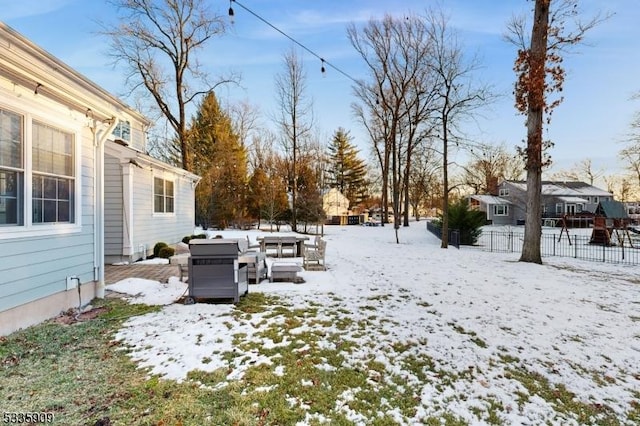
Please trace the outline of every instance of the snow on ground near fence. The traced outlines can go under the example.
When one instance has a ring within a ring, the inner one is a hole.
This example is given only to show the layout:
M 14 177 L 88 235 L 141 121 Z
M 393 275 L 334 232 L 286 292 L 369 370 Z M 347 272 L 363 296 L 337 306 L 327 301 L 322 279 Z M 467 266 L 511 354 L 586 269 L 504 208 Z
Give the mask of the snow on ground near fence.
M 350 355 L 347 362 L 354 365 L 372 358 L 384 363 L 389 371 L 394 371 L 393 360 L 386 355 L 393 344 L 399 342 L 427 342 L 417 346 L 416 356 L 429 356 L 434 360 L 436 369 L 461 373 L 473 369 L 477 374 L 472 380 L 458 379 L 453 385 L 440 388 L 431 383 L 423 383 L 416 421 L 423 415 L 438 415 L 437 407 L 445 407 L 470 422 L 477 422 L 472 409 L 492 397 L 511 409 L 501 421 L 512 424 L 558 423 L 553 407 L 540 398 L 531 398 L 519 409 L 517 392 L 523 392 L 523 386 L 505 375 L 506 364 L 496 361 L 506 354 L 519 359 L 521 365 L 546 377 L 554 384 L 562 383 L 583 401 L 608 405 L 623 417 L 640 386 L 640 271 L 638 267 L 582 262 L 574 259 L 548 258 L 543 266 L 518 262 L 519 254 L 488 253 L 471 249 L 440 249 L 440 242 L 425 229 L 424 221 L 400 229 L 400 244 L 395 244 L 393 227 L 325 226 L 327 271 L 303 271 L 304 284 L 264 282 L 250 287 L 250 292 L 262 292 L 281 297 L 294 308 L 320 307 L 318 315 L 338 309 L 356 322 L 366 319 L 372 323 L 366 335 L 356 335 L 347 330 L 333 330 L 356 342 L 359 350 Z M 255 316 L 251 324 L 239 322 L 228 326 L 233 305 L 209 304 L 170 304 L 160 311 L 130 319 L 116 337 L 132 347 L 131 356 L 154 374 L 182 381 L 188 372 L 196 369 L 209 371 L 228 366 L 220 354 L 232 348 L 232 335 L 246 332 L 247 338 L 267 344 L 257 336 L 261 328 L 259 315 Z M 131 280 L 117 288 L 145 299 L 148 292 L 177 294 L 180 283 L 150 288 L 141 280 Z M 255 238 L 259 231 L 215 231 L 225 237 Z M 229 380 L 242 376 L 243 365 L 235 365 Z M 604 383 L 594 381 L 592 371 L 613 379 Z M 483 347 L 475 342 L 473 333 L 487 345 Z M 560 423 L 572 425 L 572 420 L 564 418 Z M 255 358 L 254 362 L 272 362 Z

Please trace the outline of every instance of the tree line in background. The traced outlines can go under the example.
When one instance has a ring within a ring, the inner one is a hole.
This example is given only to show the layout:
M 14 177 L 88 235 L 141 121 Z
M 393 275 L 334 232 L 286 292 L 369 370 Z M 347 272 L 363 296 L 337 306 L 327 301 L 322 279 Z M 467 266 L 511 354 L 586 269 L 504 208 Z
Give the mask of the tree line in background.
M 211 37 L 222 35 L 227 28 L 222 16 L 210 13 L 204 0 L 164 0 L 158 3 L 113 0 L 126 18 L 115 28 L 103 30 L 111 39 L 114 60 L 124 62 L 129 68 L 127 79 L 132 94 L 150 95 L 175 137 L 169 140 L 156 138 L 155 154 L 203 177 L 197 189 L 197 219 L 202 225 L 223 227 L 264 220 L 277 226 L 286 222 L 299 229 L 323 219 L 322 193 L 333 186 L 348 196 L 355 211 L 379 208 L 383 224 L 393 222 L 396 232 L 401 225 L 409 227 L 409 218 L 437 209 L 441 214 L 443 231 L 442 248 L 447 248 L 448 207 L 455 199 L 469 193 L 495 193 L 499 180 L 526 178 L 528 184 L 525 246 L 521 260 L 539 263 L 539 220 L 541 178 L 550 161 L 547 150 L 553 143 L 542 139 L 544 125 L 549 125 L 552 111 L 563 100 L 560 95 L 565 77 L 562 55 L 583 40 L 585 33 L 608 16 L 582 21 L 577 0 L 533 0 L 531 30 L 525 17 L 515 17 L 508 25 L 506 38 L 516 46 L 514 99 L 515 109 L 525 117 L 527 139 L 517 152 L 509 152 L 504 145 L 471 140 L 461 129 L 496 97 L 490 88 L 477 77 L 481 65 L 477 57 L 468 55 L 446 15 L 438 9 L 427 9 L 424 14 L 374 19 L 362 26 L 348 25 L 347 38 L 366 66 L 367 77 L 354 82 L 353 113 L 367 132 L 369 140 L 353 142 L 347 129 L 338 129 L 328 141 L 317 135 L 303 64 L 294 49 L 284 54 L 284 70 L 275 77 L 275 91 L 280 110 L 273 119 L 278 131 L 265 130 L 260 124 L 258 109 L 243 103 L 222 108 L 214 94 L 218 85 L 238 81 L 235 75 L 212 78 L 197 63 L 197 53 Z M 633 183 L 640 188 L 640 116 L 635 119 L 628 145 L 619 153 L 631 175 L 620 182 L 608 179 L 608 190 L 627 196 Z M 604 174 L 593 170 L 589 158 L 564 175 L 585 176 L 590 183 Z M 356 145 L 369 147 L 370 164 L 360 158 Z M 187 106 L 201 100 L 194 118 L 187 118 Z M 463 151 L 469 158 L 467 164 L 455 164 L 456 153 Z

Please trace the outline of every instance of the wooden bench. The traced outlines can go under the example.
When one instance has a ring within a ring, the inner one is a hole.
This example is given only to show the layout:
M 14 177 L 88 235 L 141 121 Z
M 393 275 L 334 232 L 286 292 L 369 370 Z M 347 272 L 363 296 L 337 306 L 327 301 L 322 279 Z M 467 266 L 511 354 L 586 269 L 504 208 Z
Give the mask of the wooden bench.
M 325 262 L 325 258 L 326 248 L 327 242 L 321 238 L 317 238 L 314 245 L 305 245 L 303 260 L 303 265 L 305 270 L 319 269 L 320 270 L 326 270 Z

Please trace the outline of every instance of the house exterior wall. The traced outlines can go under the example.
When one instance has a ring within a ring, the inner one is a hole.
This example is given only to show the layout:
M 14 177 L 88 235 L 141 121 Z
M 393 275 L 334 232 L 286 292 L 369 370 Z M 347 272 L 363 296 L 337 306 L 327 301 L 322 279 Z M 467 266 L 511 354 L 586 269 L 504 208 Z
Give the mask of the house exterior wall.
M 126 262 L 133 262 L 152 254 L 153 247 L 158 242 L 164 242 L 172 246 L 181 241 L 184 236 L 192 234 L 195 226 L 195 185 L 198 181 L 198 177 L 180 169 L 161 162 L 129 147 L 108 141 L 105 147 L 105 199 L 113 200 L 113 206 L 105 210 L 105 263 Z M 159 178 L 173 183 L 174 196 L 173 201 L 174 212 L 160 213 L 154 211 L 154 178 Z
M 142 130 L 144 117 L 0 21 L 0 108 L 2 112 L 0 149 L 0 336 L 39 322 L 104 294 L 103 153 L 104 141 L 119 121 L 130 122 Z M 73 214 L 66 216 L 66 204 Z
M 64 223 L 40 224 L 34 223 L 26 216 L 29 210 L 24 211 L 25 223 L 16 226 L 8 225 L 0 226 L 0 335 L 8 333 L 18 328 L 34 324 L 74 306 L 78 306 L 77 289 L 67 290 L 67 277 L 79 277 L 84 297 L 90 299 L 94 297 L 94 237 L 94 188 L 95 158 L 94 139 L 83 115 L 70 113 L 68 109 L 31 93 L 16 93 L 14 88 L 7 88 L 6 82 L 0 78 L 0 109 L 8 110 L 23 117 L 24 139 L 29 140 L 29 129 L 35 121 L 74 134 L 75 154 L 75 214 L 74 223 Z M 26 163 L 30 155 L 27 143 L 23 154 Z M 32 172 L 26 171 L 24 177 L 25 183 L 29 181 Z M 46 303 L 47 297 L 54 297 L 59 303 Z M 38 308 L 26 306 L 32 302 L 37 302 Z M 32 311 L 34 315 L 25 315 L 25 310 Z M 29 202 L 26 190 L 23 201 Z
M 506 205 L 507 211 L 507 215 L 495 215 L 494 208 L 495 204 L 488 203 L 483 200 L 477 199 L 469 196 L 469 203 L 472 209 L 475 209 L 484 213 L 486 217 L 487 223 L 494 225 L 516 225 L 514 218 L 513 213 L 513 205 Z
M 613 200 L 612 194 L 587 184 L 579 182 L 543 182 L 543 192 L 541 195 L 541 202 L 542 218 L 558 218 L 571 212 L 568 211 L 571 205 L 575 206 L 575 210 L 576 214 L 581 212 L 593 212 L 600 201 Z M 525 216 L 526 200 L 526 183 L 521 182 L 503 181 L 499 186 L 499 196 L 508 200 L 512 203 L 513 213 L 513 218 L 515 221 L 524 220 Z M 584 199 L 587 202 L 581 203 L 563 201 L 562 197 L 567 197 Z M 558 204 L 561 204 L 560 211 L 556 210 Z M 581 204 L 580 208 L 576 204 Z
M 112 155 L 105 153 L 105 180 L 104 184 L 105 200 L 105 206 L 104 210 L 105 216 L 105 262 L 110 263 L 121 262 L 127 260 L 123 258 L 123 247 L 124 241 L 123 236 L 124 230 L 123 228 L 126 221 L 126 216 L 123 211 L 124 205 L 123 196 L 123 176 L 121 171 L 120 160 Z
M 183 178 L 174 172 L 165 170 L 153 170 L 136 168 L 133 191 L 134 197 L 133 222 L 133 245 L 136 256 L 143 256 L 139 249 L 141 245 L 146 246 L 147 254 L 151 254 L 154 244 L 161 241 L 173 246 L 181 241 L 184 236 L 192 234 L 195 226 L 195 194 L 192 181 Z M 154 213 L 154 197 L 153 190 L 155 176 L 173 182 L 175 198 L 173 213 Z
M 337 188 L 331 188 L 327 193 L 323 195 L 323 210 L 327 216 L 341 216 L 348 215 L 349 201 Z

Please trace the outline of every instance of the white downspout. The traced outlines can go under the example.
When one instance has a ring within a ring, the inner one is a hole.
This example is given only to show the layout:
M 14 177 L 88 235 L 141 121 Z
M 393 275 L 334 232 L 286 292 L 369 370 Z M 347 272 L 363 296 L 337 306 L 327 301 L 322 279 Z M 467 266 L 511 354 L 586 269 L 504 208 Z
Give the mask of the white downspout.
M 104 298 L 105 294 L 104 263 L 104 169 L 104 143 L 117 125 L 117 120 L 112 117 L 106 130 L 100 133 L 96 132 L 97 127 L 94 121 L 94 172 L 95 174 L 94 183 L 94 279 L 96 282 L 96 298 Z

